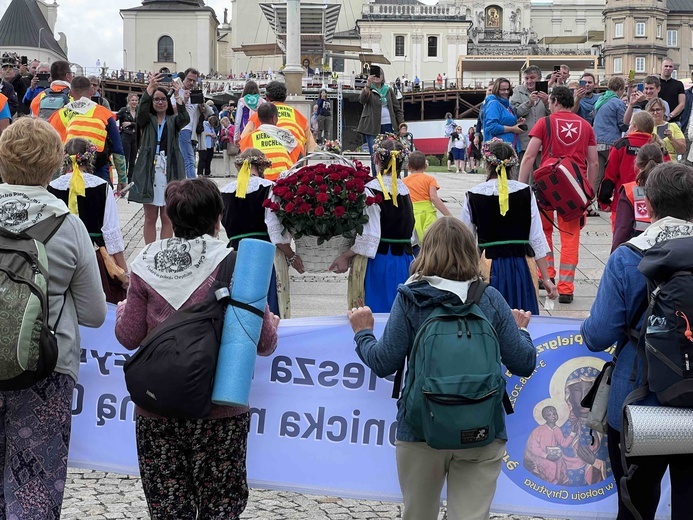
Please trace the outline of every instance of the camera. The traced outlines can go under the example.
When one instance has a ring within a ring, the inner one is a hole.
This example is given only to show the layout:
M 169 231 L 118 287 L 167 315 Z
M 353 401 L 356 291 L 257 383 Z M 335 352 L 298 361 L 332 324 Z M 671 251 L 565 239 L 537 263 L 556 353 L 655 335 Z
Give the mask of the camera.
M 204 98 L 203 91 L 200 89 L 194 89 L 190 91 L 190 103 L 193 104 L 203 104 L 204 102 Z

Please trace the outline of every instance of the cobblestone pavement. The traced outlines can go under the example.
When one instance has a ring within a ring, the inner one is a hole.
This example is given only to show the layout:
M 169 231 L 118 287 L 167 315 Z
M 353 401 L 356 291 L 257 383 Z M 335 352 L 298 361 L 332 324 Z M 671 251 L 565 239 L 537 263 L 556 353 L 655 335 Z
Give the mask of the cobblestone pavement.
M 70 520 L 144 519 L 149 518 L 139 477 L 77 469 L 70 469 L 63 508 L 63 519 Z M 336 520 L 401 518 L 401 504 L 308 495 L 288 492 L 252 489 L 247 509 L 241 518 L 247 520 Z M 611 234 L 608 213 L 598 218 L 590 218 L 582 234 L 579 265 L 576 274 L 575 301 L 570 305 L 555 304 L 555 310 L 541 312 L 545 314 L 583 318 L 587 316 L 610 250 Z M 291 285 L 292 310 L 295 317 L 342 314 L 346 295 L 345 275 L 298 275 L 294 272 Z M 126 246 L 126 257 L 133 258 L 142 248 L 142 206 L 121 200 L 117 203 Z M 460 215 L 459 203 L 464 199 L 465 190 L 484 180 L 481 175 L 459 175 L 439 172 L 436 176 L 441 188 L 440 193 L 453 215 Z M 491 514 L 492 520 L 540 520 L 544 517 Z M 213 172 L 220 170 L 221 161 L 218 157 L 213 163 Z M 229 180 L 216 177 L 218 184 L 223 187 Z M 444 508 L 439 518 L 445 518 Z M 561 250 L 558 242 L 556 249 Z

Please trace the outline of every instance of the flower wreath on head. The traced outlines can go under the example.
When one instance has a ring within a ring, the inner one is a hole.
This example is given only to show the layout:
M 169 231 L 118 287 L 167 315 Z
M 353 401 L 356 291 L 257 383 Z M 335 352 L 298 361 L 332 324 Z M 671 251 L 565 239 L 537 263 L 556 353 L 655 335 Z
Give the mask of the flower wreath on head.
M 261 155 L 253 155 L 245 157 L 237 156 L 234 160 L 235 166 L 240 167 L 237 179 L 237 185 L 235 195 L 238 198 L 245 198 L 251 174 L 251 166 L 255 166 L 261 174 L 264 170 L 272 165 L 272 162 L 263 154 Z
M 508 184 L 507 169 L 518 165 L 518 157 L 514 150 L 511 156 L 503 160 L 501 160 L 490 151 L 489 143 L 504 142 L 497 137 L 483 143 L 481 152 L 485 162 L 494 167 L 497 175 L 498 181 L 499 202 L 501 215 L 505 216 L 509 208 L 509 191 Z
M 66 154 L 64 159 L 65 171 L 70 166 L 72 170 L 72 176 L 70 182 L 68 200 L 68 208 L 72 214 L 79 215 L 77 196 L 85 197 L 86 193 L 86 187 L 82 171 L 80 167 L 86 167 L 93 171 L 97 153 L 97 149 L 95 145 L 90 143 L 84 152 L 71 155 Z
M 388 132 L 376 136 L 373 146 L 374 153 L 378 156 L 380 164 L 388 165 L 384 168 L 385 173 L 389 171 L 392 179 L 392 197 L 385 186 L 381 172 L 378 173 L 376 177 L 380 185 L 385 200 L 392 198 L 394 207 L 398 207 L 397 197 L 398 193 L 397 180 L 398 176 L 397 165 L 397 158 L 400 157 L 405 161 L 411 151 L 406 146 L 401 150 L 392 150 L 382 147 L 382 143 L 389 140 L 393 140 L 401 144 L 398 134 Z

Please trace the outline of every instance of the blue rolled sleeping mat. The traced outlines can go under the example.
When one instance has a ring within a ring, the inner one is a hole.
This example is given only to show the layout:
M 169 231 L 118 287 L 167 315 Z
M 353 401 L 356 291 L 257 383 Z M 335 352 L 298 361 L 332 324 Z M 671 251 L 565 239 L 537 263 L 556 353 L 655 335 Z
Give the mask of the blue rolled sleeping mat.
M 212 399 L 215 404 L 235 406 L 247 406 L 261 331 L 276 247 L 269 242 L 249 238 L 240 241 L 231 289 L 231 300 L 226 312 L 216 370 Z

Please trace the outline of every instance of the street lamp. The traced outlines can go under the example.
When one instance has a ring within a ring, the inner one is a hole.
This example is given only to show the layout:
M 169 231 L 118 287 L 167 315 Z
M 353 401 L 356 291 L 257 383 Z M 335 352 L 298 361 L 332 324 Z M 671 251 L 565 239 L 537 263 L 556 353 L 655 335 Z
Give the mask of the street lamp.
M 38 40 L 38 57 L 39 63 L 41 60 L 41 40 L 42 32 L 44 29 L 42 26 L 40 29 L 39 27 Z

